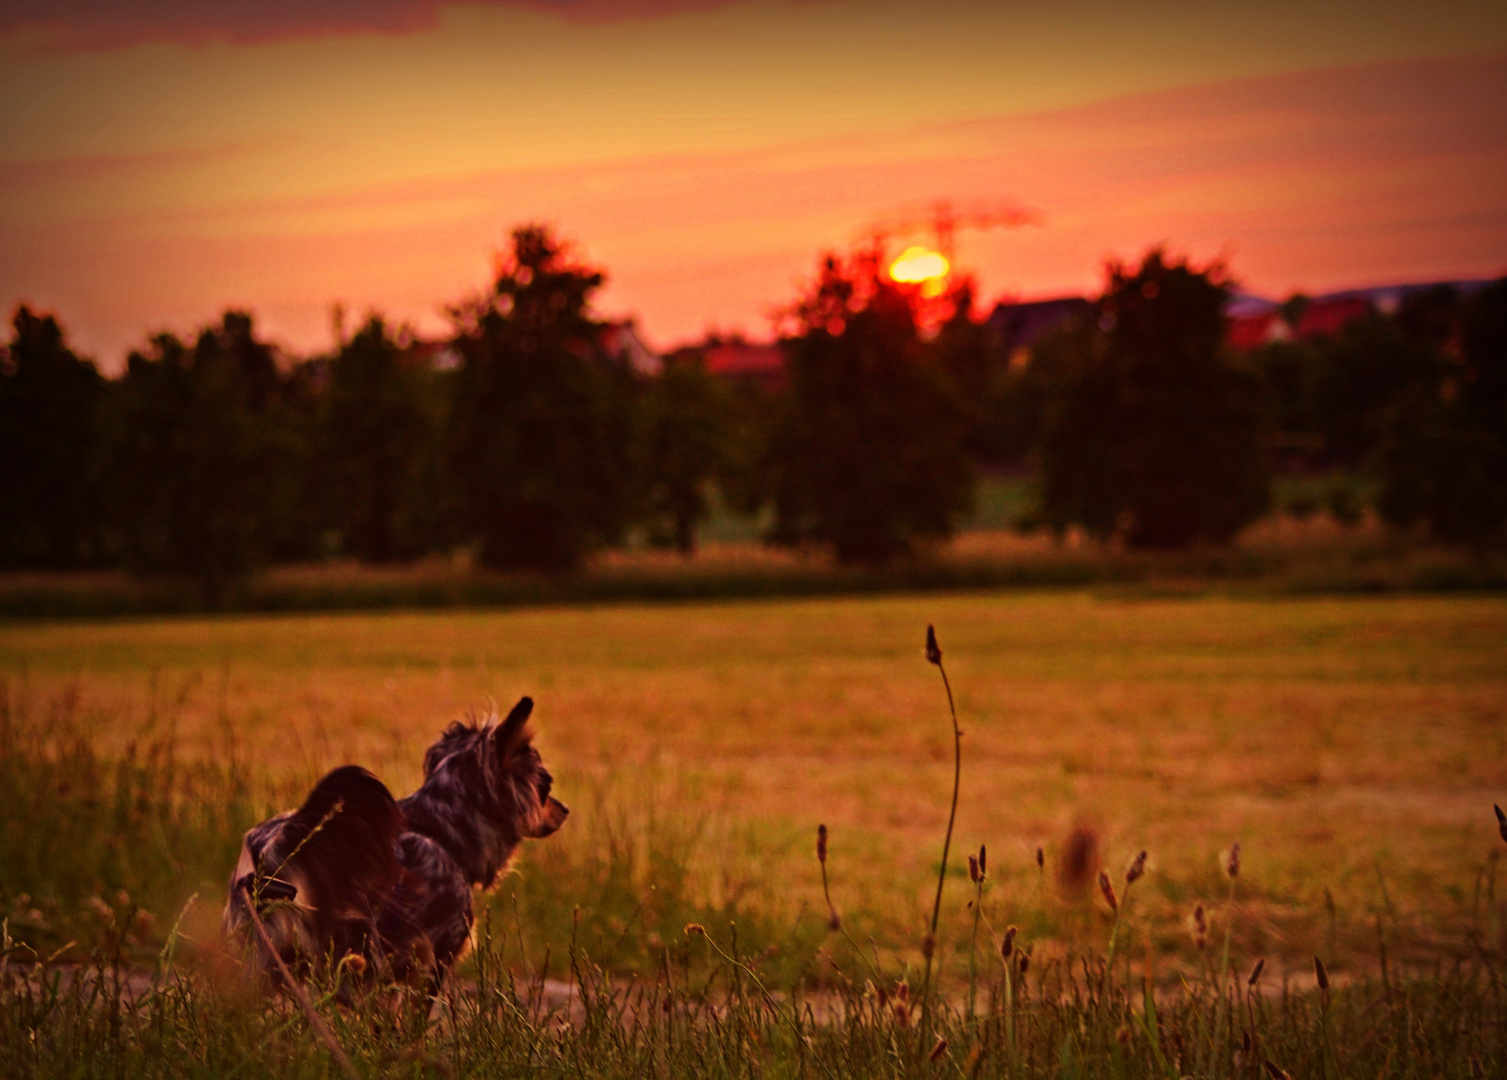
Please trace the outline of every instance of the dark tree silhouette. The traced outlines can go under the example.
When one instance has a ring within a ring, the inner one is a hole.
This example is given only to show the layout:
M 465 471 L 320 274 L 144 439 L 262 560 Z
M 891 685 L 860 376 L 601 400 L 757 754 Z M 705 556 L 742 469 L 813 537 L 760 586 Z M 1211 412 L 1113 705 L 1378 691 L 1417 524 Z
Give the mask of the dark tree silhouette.
M 1452 328 L 1447 322 L 1447 297 L 1435 293 L 1417 320 L 1434 340 L 1447 347 L 1459 337 L 1454 355 L 1438 355 L 1438 377 L 1429 383 L 1420 378 L 1390 406 L 1375 464 L 1381 487 L 1376 506 L 1384 519 L 1405 529 L 1423 522 L 1436 538 L 1480 548 L 1507 527 L 1507 279 L 1501 279 L 1469 298 Z
M 1224 542 L 1267 508 L 1270 483 L 1262 440 L 1266 421 L 1262 381 L 1252 373 L 1232 365 L 1221 354 L 1228 283 L 1220 266 L 1196 270 L 1185 262 L 1169 262 L 1159 249 L 1148 254 L 1138 269 L 1110 265 L 1108 289 L 1098 303 L 1094 318 L 1058 333 L 1037 348 L 1041 362 L 1053 373 L 1041 446 L 1042 501 L 1045 518 L 1060 529 L 1076 522 L 1100 538 L 1121 533 L 1132 546 L 1176 549 L 1200 541 Z
M 695 550 L 697 526 L 708 514 L 708 492 L 714 478 L 724 471 L 730 459 L 730 428 L 735 419 L 728 389 L 707 371 L 702 355 L 693 352 L 668 359 L 661 374 L 650 384 L 642 400 L 643 464 L 646 503 L 651 535 L 668 539 L 684 555 Z
M 267 557 L 278 527 L 296 498 L 299 461 L 286 428 L 276 414 L 280 381 L 271 347 L 255 338 L 250 315 L 230 311 L 219 326 L 202 330 L 192 349 L 171 334 L 158 335 L 146 350 L 133 352 L 113 403 L 111 425 L 113 518 L 119 529 L 127 565 L 140 572 L 182 574 L 196 580 L 208 605 L 220 604 L 228 587 Z
M 13 316 L 13 339 L 0 357 L 0 509 L 0 566 L 62 568 L 97 561 L 102 555 L 98 473 L 100 462 L 97 412 L 105 386 L 93 364 L 76 356 L 67 346 L 63 330 L 53 315 L 36 315 L 23 304 Z
M 913 295 L 882 279 L 877 256 L 871 252 L 844 263 L 830 256 L 824 260 L 817 280 L 791 311 L 796 333 L 786 344 L 790 382 L 772 434 L 770 471 L 776 519 L 771 538 L 782 543 L 816 543 L 830 547 L 841 562 L 879 564 L 910 553 L 919 540 L 948 536 L 971 504 L 974 472 L 964 446 L 968 422 L 948 375 L 918 334 Z
M 941 325 L 930 348 L 956 388 L 967 426 L 966 448 L 976 460 L 996 464 L 1012 463 L 1021 459 L 1029 447 L 1029 436 L 1022 441 L 1016 413 L 1019 405 L 1001 340 L 988 321 L 974 317 L 975 282 L 964 278 L 946 298 L 952 313 Z
M 322 420 L 318 472 L 324 479 L 328 519 L 340 534 L 345 549 L 365 560 L 378 563 L 417 556 L 436 543 L 445 499 L 438 450 L 443 420 L 435 374 L 393 338 L 381 317 L 373 315 L 330 361 Z
M 486 565 L 558 572 L 576 568 L 592 548 L 619 539 L 629 522 L 635 501 L 631 443 L 634 376 L 626 363 L 607 354 L 602 342 L 604 325 L 592 317 L 588 302 L 605 278 L 600 271 L 572 262 L 563 244 L 543 226 L 517 228 L 491 293 L 458 309 L 456 345 L 463 359 L 455 391 L 451 466 L 467 523 L 480 540 L 480 558 Z
M 1312 413 L 1318 427 L 1327 461 L 1350 468 L 1361 467 L 1384 439 L 1392 409 L 1403 398 L 1438 385 L 1442 372 L 1438 348 L 1426 338 L 1412 337 L 1398 319 L 1376 313 L 1348 324 L 1338 335 L 1311 345 L 1315 359 Z

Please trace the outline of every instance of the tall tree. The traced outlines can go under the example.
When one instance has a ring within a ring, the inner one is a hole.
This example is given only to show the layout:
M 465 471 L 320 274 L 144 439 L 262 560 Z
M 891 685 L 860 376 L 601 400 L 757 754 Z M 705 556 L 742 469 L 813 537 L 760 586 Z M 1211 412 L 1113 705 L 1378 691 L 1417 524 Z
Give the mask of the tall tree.
M 455 387 L 451 463 L 467 523 L 480 540 L 480 558 L 486 565 L 558 572 L 574 569 L 595 546 L 618 540 L 629 522 L 636 502 L 631 452 L 634 375 L 625 360 L 609 355 L 602 342 L 604 325 L 590 314 L 590 299 L 605 281 L 603 273 L 574 261 L 563 244 L 545 226 L 529 225 L 515 230 L 490 293 L 458 309 L 455 344 L 463 360 Z
M 229 587 L 266 557 L 296 486 L 292 456 L 272 413 L 280 382 L 271 347 L 255 338 L 250 315 L 229 311 L 219 326 L 203 329 L 191 348 L 170 333 L 157 336 L 145 350 L 132 352 L 112 410 L 112 493 L 127 564 L 137 571 L 187 575 L 197 582 L 207 605 L 218 605 Z
M 1042 501 L 1046 518 L 1060 528 L 1075 522 L 1101 538 L 1120 533 L 1133 546 L 1176 549 L 1199 541 L 1225 542 L 1268 506 L 1270 483 L 1262 437 L 1267 423 L 1261 381 L 1221 354 L 1228 281 L 1219 265 L 1198 269 L 1153 250 L 1136 269 L 1111 264 L 1107 289 L 1097 304 L 1096 318 L 1061 332 L 1038 349 L 1055 376 L 1041 446 Z
M 776 519 L 771 538 L 784 543 L 816 543 L 830 547 L 841 562 L 880 564 L 908 554 L 919 540 L 948 536 L 971 505 L 974 472 L 964 446 L 968 421 L 948 374 L 918 333 L 913 294 L 881 278 L 878 257 L 870 252 L 845 263 L 827 256 L 812 287 L 791 311 L 796 333 L 786 344 L 790 381 L 771 440 L 771 471 Z
M 1400 400 L 1438 385 L 1443 373 L 1438 345 L 1427 337 L 1414 336 L 1403 321 L 1375 313 L 1347 324 L 1337 335 L 1312 343 L 1316 362 L 1313 381 L 1313 414 L 1322 437 L 1325 455 L 1331 462 L 1351 468 L 1360 468 L 1383 440 L 1392 410 Z
M 0 508 L 0 566 L 57 568 L 80 565 L 100 558 L 101 518 L 99 506 L 97 412 L 105 386 L 93 364 L 76 356 L 68 347 L 62 327 L 52 315 L 37 315 L 23 305 L 14 313 L 12 341 L 0 356 Z
M 1405 529 L 1423 523 L 1436 538 L 1479 548 L 1500 537 L 1507 526 L 1507 366 L 1507 281 L 1505 277 L 1468 298 L 1452 332 L 1437 322 L 1428 324 L 1443 349 L 1437 356 L 1435 380 L 1418 380 L 1391 404 L 1374 465 L 1381 484 L 1377 507 L 1383 518 Z
M 648 387 L 642 399 L 643 477 L 651 532 L 666 534 L 677 550 L 688 555 L 695 550 L 697 526 L 708 515 L 708 491 L 713 480 L 729 463 L 731 447 L 730 427 L 735 417 L 727 389 L 707 370 L 701 353 L 690 352 L 668 359 L 663 370 Z
M 345 549 L 368 561 L 383 562 L 413 557 L 433 546 L 444 500 L 438 454 L 442 420 L 434 374 L 395 339 L 382 319 L 374 314 L 330 361 L 316 472 L 326 480 L 328 518 L 339 532 Z

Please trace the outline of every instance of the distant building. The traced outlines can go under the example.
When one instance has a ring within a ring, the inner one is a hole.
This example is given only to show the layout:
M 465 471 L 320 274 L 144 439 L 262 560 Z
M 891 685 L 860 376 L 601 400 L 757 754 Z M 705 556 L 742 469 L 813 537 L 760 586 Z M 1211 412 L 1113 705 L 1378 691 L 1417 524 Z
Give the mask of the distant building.
M 1245 295 L 1234 297 L 1226 308 L 1228 319 L 1227 340 L 1234 348 L 1251 349 L 1276 341 L 1295 339 L 1301 341 L 1335 336 L 1351 323 L 1374 313 L 1394 315 L 1411 296 L 1441 287 L 1453 289 L 1467 296 L 1488 284 L 1486 280 L 1459 280 L 1368 287 L 1323 294 L 1300 305 L 1295 325 L 1288 322 L 1275 302 L 1259 297 Z
M 708 371 L 723 378 L 754 382 L 768 389 L 778 389 L 784 385 L 786 378 L 784 354 L 777 343 L 755 344 L 735 341 L 709 345 L 704 350 Z
M 1238 314 L 1227 314 L 1226 341 L 1232 347 L 1244 350 L 1253 349 L 1272 342 L 1291 339 L 1292 332 L 1278 310 L 1274 306 L 1271 310 Z
M 1029 349 L 1042 336 L 1093 310 L 1093 303 L 1083 297 L 1063 297 L 1022 303 L 999 302 L 988 319 L 989 326 L 997 334 L 1007 356 L 1014 357 L 1021 349 Z
M 608 355 L 628 362 L 636 373 L 648 377 L 658 376 L 663 366 L 662 358 L 649 349 L 638 335 L 633 320 L 605 324 L 598 343 Z M 437 371 L 455 370 L 461 366 L 462 357 L 450 339 L 416 339 L 408 347 L 408 352 L 418 363 L 425 364 Z
M 1354 296 L 1350 297 L 1321 297 L 1314 300 L 1304 308 L 1295 329 L 1295 336 L 1300 340 L 1307 341 L 1316 338 L 1336 335 L 1350 323 L 1368 316 L 1376 310 L 1369 298 Z
M 417 362 L 438 371 L 449 371 L 457 369 L 461 366 L 461 356 L 449 339 L 416 339 L 409 346 L 408 353 Z
M 663 369 L 663 359 L 647 347 L 638 335 L 635 321 L 630 319 L 615 323 L 609 323 L 602 333 L 601 344 L 610 355 L 619 358 L 625 358 L 636 373 L 646 377 L 658 376 Z

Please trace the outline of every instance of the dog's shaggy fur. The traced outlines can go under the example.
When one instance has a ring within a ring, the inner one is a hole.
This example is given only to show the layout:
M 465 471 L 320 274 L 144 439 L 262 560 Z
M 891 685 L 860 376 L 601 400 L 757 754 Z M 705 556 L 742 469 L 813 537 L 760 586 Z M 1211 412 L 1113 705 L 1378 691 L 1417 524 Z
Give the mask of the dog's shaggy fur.
M 491 887 L 523 839 L 548 837 L 564 823 L 569 808 L 551 795 L 552 778 L 532 744 L 531 699 L 524 697 L 503 721 L 453 723 L 425 755 L 423 785 L 400 801 L 373 774 L 353 764 L 336 769 L 320 781 L 301 808 L 268 819 L 245 833 L 240 859 L 232 875 L 223 921 L 225 933 L 253 942 L 260 968 L 271 976 L 278 962 L 250 925 L 253 906 L 266 928 L 274 949 L 291 970 L 305 974 L 354 954 L 369 977 L 438 985 L 468 943 L 473 921 L 472 886 Z

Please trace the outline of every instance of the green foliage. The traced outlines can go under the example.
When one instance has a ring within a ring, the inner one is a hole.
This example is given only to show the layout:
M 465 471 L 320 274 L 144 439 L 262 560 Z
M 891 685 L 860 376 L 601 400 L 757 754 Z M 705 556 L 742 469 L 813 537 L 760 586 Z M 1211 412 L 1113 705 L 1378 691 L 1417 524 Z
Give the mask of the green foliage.
M 0 357 L 0 508 L 0 566 L 70 567 L 97 561 L 101 557 L 100 464 L 98 409 L 106 386 L 91 362 L 78 358 L 68 347 L 56 318 L 36 315 L 23 304 L 13 318 L 14 337 Z
M 790 383 L 771 436 L 770 469 L 776 519 L 772 535 L 778 542 L 828 545 L 842 563 L 881 564 L 910 553 L 918 541 L 949 536 L 971 505 L 974 469 L 964 448 L 967 420 L 949 376 L 919 336 L 912 295 L 881 279 L 875 258 L 860 256 L 847 266 L 828 256 L 813 287 L 794 308 L 797 335 L 785 344 Z
M 632 442 L 633 375 L 626 363 L 607 354 L 602 344 L 603 325 L 589 314 L 590 297 L 603 284 L 603 273 L 571 261 L 563 244 L 541 225 L 514 230 L 511 250 L 490 293 L 458 311 L 456 346 L 464 360 L 455 387 L 450 464 L 467 524 L 480 539 L 480 559 L 489 566 L 560 572 L 576 568 L 591 549 L 618 539 L 630 521 L 634 505 Z
M 436 373 L 393 338 L 381 317 L 374 315 L 330 360 L 316 467 L 325 494 L 327 519 L 340 534 L 343 548 L 369 562 L 382 563 L 411 558 L 435 547 L 442 530 L 446 494 L 440 453 L 443 411 Z
M 191 349 L 169 333 L 155 337 L 149 350 L 131 354 L 126 374 L 113 397 L 110 421 L 112 520 L 118 530 L 127 565 L 141 572 L 185 574 L 197 582 L 208 605 L 216 606 L 232 585 L 271 554 L 280 525 L 296 515 L 305 448 L 294 413 L 280 395 L 283 387 L 270 346 L 254 338 L 251 316 L 229 311 L 219 327 L 204 329 Z
M 1411 337 L 1398 320 L 1377 314 L 1350 323 L 1334 338 L 1314 343 L 1315 356 L 1312 411 L 1327 461 L 1352 468 L 1363 464 L 1385 438 L 1390 413 L 1400 399 L 1421 389 L 1437 386 L 1442 372 L 1438 352 L 1426 342 Z
M 696 528 L 709 514 L 709 485 L 731 462 L 729 429 L 734 417 L 730 393 L 725 385 L 707 371 L 702 357 L 694 354 L 667 359 L 662 373 L 648 386 L 641 403 L 643 455 L 641 464 L 651 532 L 655 539 L 667 540 L 683 553 L 690 554 L 695 550 Z
M 1412 386 L 1391 408 L 1374 464 L 1382 485 L 1377 508 L 1386 520 L 1405 529 L 1424 522 L 1432 535 L 1444 540 L 1478 546 L 1500 535 L 1507 520 L 1507 350 L 1507 278 L 1475 294 L 1465 308 L 1457 359 L 1451 364 L 1440 356 L 1437 378 Z M 1426 312 L 1437 320 L 1424 324 L 1438 338 L 1448 339 L 1450 332 L 1436 327 L 1442 317 L 1437 308 Z
M 1021 415 L 1029 407 L 1005 357 L 997 335 L 987 321 L 974 318 L 975 284 L 964 279 L 947 299 L 953 312 L 941 325 L 929 349 L 954 383 L 966 427 L 965 448 L 977 462 L 1014 463 L 1023 459 L 1030 448 L 1034 433 Z
M 1225 542 L 1267 508 L 1269 480 L 1262 438 L 1266 421 L 1259 377 L 1227 361 L 1220 352 L 1227 285 L 1218 266 L 1200 271 L 1152 251 L 1137 270 L 1111 265 L 1109 286 L 1098 305 L 1099 322 L 1066 328 L 1038 346 L 1037 357 L 1051 383 L 1040 450 L 1043 512 L 1058 529 L 1077 523 L 1101 539 L 1121 533 L 1133 547 L 1182 548 L 1199 541 Z

